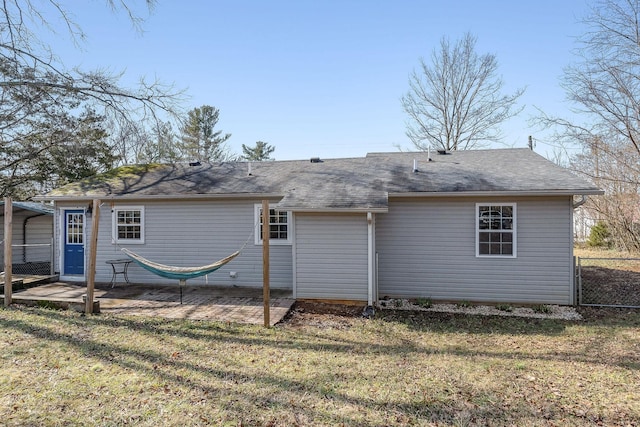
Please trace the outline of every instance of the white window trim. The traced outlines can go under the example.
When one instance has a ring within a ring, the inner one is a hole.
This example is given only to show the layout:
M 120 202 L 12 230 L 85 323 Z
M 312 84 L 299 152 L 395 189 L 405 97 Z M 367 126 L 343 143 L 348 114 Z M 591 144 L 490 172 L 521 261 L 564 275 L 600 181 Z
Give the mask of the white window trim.
M 86 206 L 63 206 L 58 208 L 58 226 L 59 234 L 58 239 L 59 248 L 57 258 L 58 262 L 57 269 L 61 272 L 60 279 L 73 282 L 80 281 L 84 281 L 87 271 L 87 252 L 86 248 L 87 232 L 87 217 Z M 84 221 L 83 225 L 84 235 L 83 239 L 85 247 L 84 271 L 84 275 L 69 275 L 64 272 L 64 258 L 65 230 L 66 224 L 65 211 L 69 210 L 79 210 L 84 212 Z
M 112 244 L 145 244 L 145 211 L 144 206 L 117 206 L 112 208 Z M 118 226 L 117 221 L 117 215 L 118 211 L 126 211 L 134 211 L 139 210 L 141 214 L 141 235 L 140 239 L 119 239 L 117 230 Z
M 277 239 L 269 238 L 269 245 L 292 245 L 292 211 L 285 211 L 287 214 L 287 239 Z M 254 221 L 255 225 L 254 240 L 255 245 L 262 245 L 263 243 L 262 236 L 260 232 L 260 226 L 261 218 L 260 213 L 262 208 L 262 204 L 254 204 Z M 270 209 L 274 209 L 277 211 L 284 211 L 270 206 Z
M 480 203 L 476 203 L 474 212 L 475 218 L 475 234 L 476 236 L 475 243 L 476 258 L 517 258 L 517 203 L 493 202 L 482 202 Z M 479 208 L 482 206 L 510 206 L 513 210 L 513 227 L 512 236 L 513 251 L 512 255 L 479 254 L 479 237 L 480 233 L 479 222 Z

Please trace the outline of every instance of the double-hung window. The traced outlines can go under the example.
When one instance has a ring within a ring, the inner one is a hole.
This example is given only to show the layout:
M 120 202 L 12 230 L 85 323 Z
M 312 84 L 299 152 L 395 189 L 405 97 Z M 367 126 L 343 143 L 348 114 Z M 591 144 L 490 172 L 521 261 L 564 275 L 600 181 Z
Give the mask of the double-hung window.
M 144 207 L 117 207 L 113 209 L 113 238 L 116 243 L 135 244 L 140 244 L 144 243 Z
M 269 222 L 268 227 L 270 244 L 291 244 L 292 231 L 291 228 L 291 217 L 290 212 L 271 208 L 269 211 Z M 256 244 L 262 244 L 263 227 L 262 206 L 260 205 L 255 205 L 256 226 L 255 241 Z
M 481 257 L 516 257 L 516 204 L 512 203 L 506 204 L 484 204 L 478 203 L 476 206 L 476 256 Z

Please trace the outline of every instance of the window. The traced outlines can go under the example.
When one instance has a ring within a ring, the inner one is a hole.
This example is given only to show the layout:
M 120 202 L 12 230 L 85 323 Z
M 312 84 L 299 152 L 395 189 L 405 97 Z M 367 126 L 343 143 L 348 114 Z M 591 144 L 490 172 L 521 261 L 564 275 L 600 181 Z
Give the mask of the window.
M 83 230 L 84 226 L 84 213 L 78 213 L 68 212 L 66 215 L 66 245 L 77 244 L 83 244 L 83 240 L 84 234 Z
M 116 243 L 131 243 L 135 244 L 140 243 L 144 243 L 144 209 L 141 207 L 122 207 L 113 209 L 113 222 L 114 226 L 113 233 L 113 238 Z
M 502 204 L 498 205 L 490 204 L 476 204 L 477 234 L 477 250 L 476 255 L 481 257 L 489 256 L 516 257 L 516 204 Z
M 276 209 L 270 209 L 269 216 L 269 239 L 271 244 L 291 244 L 290 212 Z M 262 244 L 263 223 L 262 222 L 262 205 L 255 205 L 256 224 L 255 243 L 258 244 Z

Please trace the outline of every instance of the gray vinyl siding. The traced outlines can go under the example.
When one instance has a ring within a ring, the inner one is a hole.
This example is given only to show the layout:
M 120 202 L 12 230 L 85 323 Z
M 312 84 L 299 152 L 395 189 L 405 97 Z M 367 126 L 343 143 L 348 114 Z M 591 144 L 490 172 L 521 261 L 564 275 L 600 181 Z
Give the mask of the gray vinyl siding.
M 53 215 L 40 215 L 32 211 L 20 209 L 14 209 L 12 216 L 12 245 L 35 244 L 51 244 L 53 235 Z M 51 247 L 33 247 L 27 248 L 16 246 L 12 248 L 12 264 L 19 264 L 33 262 L 49 261 L 51 257 Z M 4 227 L 0 227 L 0 241 L 4 241 Z M 4 253 L 2 251 L 1 262 L 4 263 Z M 5 215 L 0 215 L 3 219 Z
M 296 297 L 302 299 L 349 300 L 366 301 L 368 293 L 367 252 L 367 220 L 365 214 L 321 214 L 295 213 L 296 281 Z
M 262 287 L 262 246 L 254 243 L 253 229 L 255 225 L 254 208 L 256 201 L 171 201 L 118 203 L 116 207 L 144 207 L 144 244 L 112 244 L 113 219 L 109 203 L 105 202 L 101 208 L 96 268 L 96 282 L 107 282 L 111 281 L 112 271 L 106 260 L 126 258 L 120 251 L 124 247 L 155 262 L 176 266 L 196 266 L 210 264 L 240 249 L 248 241 L 241 254 L 228 264 L 207 276 L 188 280 L 188 284 L 258 287 Z M 270 245 L 270 284 L 271 288 L 292 289 L 292 245 Z M 161 278 L 132 263 L 128 271 L 130 282 L 137 283 L 175 284 L 175 280 Z M 89 236 L 92 218 L 87 216 L 86 229 L 87 233 L 85 254 L 88 255 Z M 232 270 L 238 274 L 236 278 L 229 277 Z
M 388 213 L 377 216 L 376 231 L 378 259 L 378 289 L 380 297 L 425 297 L 437 300 L 460 300 L 488 302 L 540 303 L 571 304 L 573 284 L 572 273 L 571 197 L 554 197 L 550 198 L 478 199 L 390 199 Z M 517 258 L 504 258 L 476 257 L 476 244 L 475 215 L 476 203 L 517 203 Z

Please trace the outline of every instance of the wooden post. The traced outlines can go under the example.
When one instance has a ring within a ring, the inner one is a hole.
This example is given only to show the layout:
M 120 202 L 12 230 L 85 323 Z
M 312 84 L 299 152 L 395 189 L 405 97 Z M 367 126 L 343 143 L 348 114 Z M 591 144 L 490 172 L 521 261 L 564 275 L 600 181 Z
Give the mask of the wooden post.
M 93 312 L 96 267 L 97 247 L 100 213 L 100 200 L 94 198 L 93 202 L 92 213 L 92 223 L 90 244 L 89 251 L 89 262 L 87 276 L 87 289 L 85 311 L 86 314 L 92 314 Z
M 269 270 L 270 272 L 269 259 L 270 256 L 269 251 L 270 219 L 269 200 L 263 200 L 262 205 L 262 226 L 263 254 L 263 295 L 264 317 L 264 327 L 269 328 L 270 326 L 270 292 L 269 288 L 270 284 Z
M 4 276 L 4 306 L 7 307 L 12 303 L 12 211 L 13 213 L 12 204 L 12 199 L 9 197 L 5 197 L 4 200 Z

